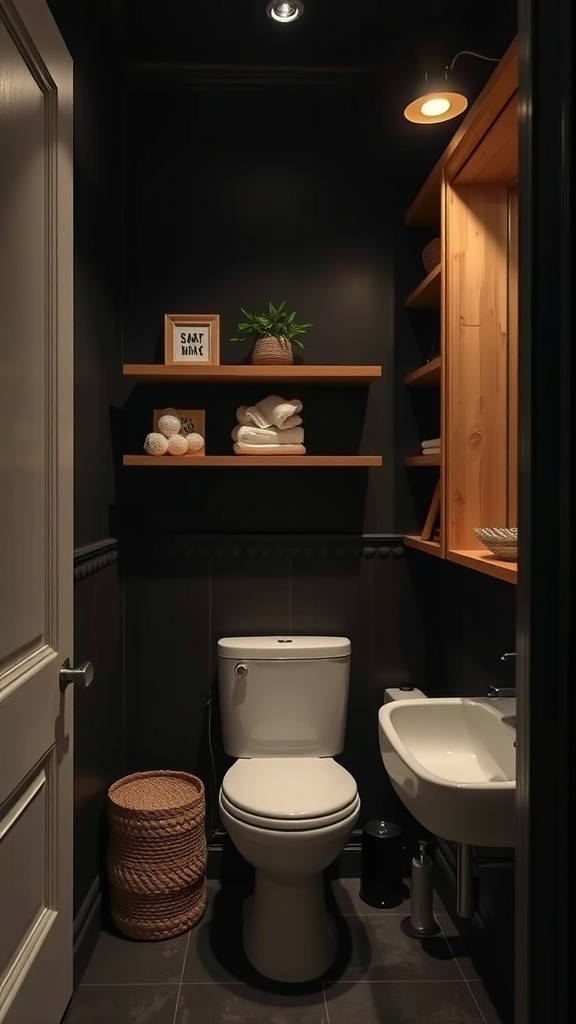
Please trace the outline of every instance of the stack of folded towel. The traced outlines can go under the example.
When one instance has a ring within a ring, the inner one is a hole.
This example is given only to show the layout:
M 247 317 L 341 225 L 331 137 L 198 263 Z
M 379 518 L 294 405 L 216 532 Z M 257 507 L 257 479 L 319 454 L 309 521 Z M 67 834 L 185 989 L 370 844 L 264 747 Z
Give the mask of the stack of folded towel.
M 253 406 L 240 406 L 237 410 L 237 423 L 231 435 L 234 442 L 233 451 L 240 455 L 302 455 L 307 453 L 303 444 L 304 436 L 301 417 L 302 403 L 296 399 L 288 401 L 278 396 L 270 395 Z
M 425 440 L 421 443 L 422 453 L 423 455 L 427 455 L 440 454 L 441 450 L 441 438 L 436 438 L 432 439 Z

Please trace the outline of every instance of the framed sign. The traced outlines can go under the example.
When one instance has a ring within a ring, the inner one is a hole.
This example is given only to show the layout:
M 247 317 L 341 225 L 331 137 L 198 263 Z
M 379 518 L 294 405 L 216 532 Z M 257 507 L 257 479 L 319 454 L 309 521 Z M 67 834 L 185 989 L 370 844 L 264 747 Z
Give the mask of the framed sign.
M 186 364 L 219 365 L 219 314 L 165 314 L 165 336 L 164 359 L 165 365 Z

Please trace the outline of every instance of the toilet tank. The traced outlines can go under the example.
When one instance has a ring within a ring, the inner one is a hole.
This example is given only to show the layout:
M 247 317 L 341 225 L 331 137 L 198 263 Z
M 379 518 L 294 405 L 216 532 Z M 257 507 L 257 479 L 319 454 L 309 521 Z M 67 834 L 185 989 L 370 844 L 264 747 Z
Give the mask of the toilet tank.
M 232 757 L 311 757 L 334 756 L 343 750 L 345 732 L 349 682 L 350 640 L 342 637 L 294 636 L 224 637 L 218 641 L 218 669 L 220 708 L 224 749 Z

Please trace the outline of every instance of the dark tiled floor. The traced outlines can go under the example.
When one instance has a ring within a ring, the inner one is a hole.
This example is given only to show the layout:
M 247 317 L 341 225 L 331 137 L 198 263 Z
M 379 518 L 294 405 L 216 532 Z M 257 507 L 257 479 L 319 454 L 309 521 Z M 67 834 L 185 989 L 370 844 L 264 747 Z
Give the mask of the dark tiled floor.
M 449 919 L 438 900 L 435 907 L 440 928 L 437 935 L 419 941 L 409 933 L 409 901 L 392 910 L 382 911 L 363 904 L 358 895 L 358 880 L 347 879 L 332 883 L 333 905 L 338 920 L 340 944 L 337 960 L 324 979 L 302 986 L 277 985 L 259 976 L 244 957 L 241 938 L 241 906 L 246 893 L 209 883 L 208 907 L 202 922 L 188 934 L 164 942 L 140 944 L 103 932 L 62 1024 L 351 1024 L 497 1024 L 501 1023 Z

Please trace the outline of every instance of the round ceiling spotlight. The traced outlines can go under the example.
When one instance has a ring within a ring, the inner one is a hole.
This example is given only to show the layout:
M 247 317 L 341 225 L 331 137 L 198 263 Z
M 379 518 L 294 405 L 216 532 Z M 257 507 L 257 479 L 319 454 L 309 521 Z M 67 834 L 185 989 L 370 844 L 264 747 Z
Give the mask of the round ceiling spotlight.
M 266 13 L 271 19 L 281 23 L 289 23 L 294 21 L 300 17 L 304 9 L 304 5 L 302 0 L 272 0 L 267 4 Z

